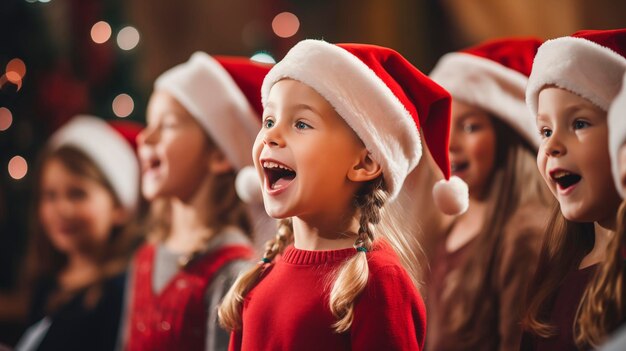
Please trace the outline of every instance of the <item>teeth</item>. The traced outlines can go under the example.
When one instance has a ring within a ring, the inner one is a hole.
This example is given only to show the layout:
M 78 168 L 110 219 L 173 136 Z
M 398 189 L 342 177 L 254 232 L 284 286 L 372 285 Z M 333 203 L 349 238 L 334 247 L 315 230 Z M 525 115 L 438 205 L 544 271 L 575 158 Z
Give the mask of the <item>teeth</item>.
M 561 170 L 553 173 L 553 177 L 554 179 L 558 179 L 571 174 L 570 172 Z
M 263 163 L 263 167 L 266 168 L 278 168 L 290 171 L 294 172 L 293 171 L 291 168 L 285 166 L 274 162 L 268 161 L 264 161 Z

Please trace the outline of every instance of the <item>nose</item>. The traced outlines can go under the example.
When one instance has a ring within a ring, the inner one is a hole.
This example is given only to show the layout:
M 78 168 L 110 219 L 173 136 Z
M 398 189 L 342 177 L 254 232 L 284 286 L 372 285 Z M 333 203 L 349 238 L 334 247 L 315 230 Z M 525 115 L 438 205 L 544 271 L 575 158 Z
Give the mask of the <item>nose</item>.
M 545 155 L 553 157 L 558 157 L 562 156 L 566 154 L 566 150 L 565 146 L 557 133 L 553 133 L 551 137 L 548 139 L 544 145 Z
M 149 144 L 155 144 L 158 139 L 158 128 L 145 127 L 138 135 L 137 134 L 136 141 L 138 146 Z
M 282 135 L 279 124 L 275 123 L 274 127 L 268 128 L 263 128 L 263 141 L 264 145 L 271 147 L 285 147 L 285 142 Z

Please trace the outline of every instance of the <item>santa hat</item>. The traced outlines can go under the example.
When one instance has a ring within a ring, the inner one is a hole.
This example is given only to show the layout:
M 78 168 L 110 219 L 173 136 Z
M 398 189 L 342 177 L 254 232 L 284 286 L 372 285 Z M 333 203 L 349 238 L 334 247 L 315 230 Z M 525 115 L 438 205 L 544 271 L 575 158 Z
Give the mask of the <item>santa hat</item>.
M 211 56 L 202 52 L 195 52 L 188 61 L 165 72 L 155 82 L 155 90 L 166 91 L 175 97 L 199 123 L 224 154 L 229 161 L 239 172 L 236 185 L 238 195 L 245 202 L 261 202 L 261 193 L 260 182 L 256 173 L 244 168 L 252 164 L 251 154 L 252 146 L 261 126 L 262 106 L 260 96 L 260 88 L 264 77 L 272 66 L 241 57 Z
M 450 115 L 450 94 L 428 78 L 395 51 L 378 46 L 357 44 L 332 44 L 319 40 L 304 40 L 295 45 L 287 54 L 267 75 L 262 86 L 262 98 L 265 106 L 271 87 L 282 78 L 294 79 L 311 87 L 327 100 L 360 138 L 375 160 L 382 166 L 385 183 L 392 199 L 397 196 L 407 175 L 417 166 L 422 154 L 420 132 L 424 132 L 424 138 L 433 157 L 446 179 L 450 179 L 450 168 L 448 154 Z M 468 201 L 467 186 L 458 178 L 451 183 L 437 186 L 435 190 L 435 201 L 444 212 L 451 214 L 461 213 L 466 210 Z
M 579 31 L 568 37 L 563 37 L 547 41 L 540 47 L 534 61 L 526 93 L 526 102 L 535 117 L 538 111 L 538 95 L 545 86 L 552 85 L 566 90 L 585 98 L 607 112 L 611 102 L 620 89 L 622 77 L 626 69 L 626 28 L 616 30 L 591 30 Z
M 529 112 L 525 102 L 525 91 L 535 54 L 542 42 L 535 38 L 510 38 L 490 41 L 456 52 L 446 54 L 440 59 L 430 75 L 432 79 L 449 91 L 453 98 L 479 107 L 501 119 L 518 133 L 528 142 L 535 147 L 539 146 L 540 139 L 535 127 L 533 116 Z
M 53 150 L 66 146 L 71 146 L 81 151 L 94 162 L 112 186 L 114 192 L 124 208 L 132 212 L 136 210 L 139 198 L 139 185 L 140 171 L 138 162 L 135 152 L 135 139 L 143 127 L 137 123 L 129 121 L 113 121 L 109 123 L 100 118 L 86 115 L 80 115 L 75 117 L 51 136 L 48 146 Z
M 622 198 L 626 198 L 626 194 L 622 188 L 621 179 L 622 175 L 620 174 L 619 167 L 618 151 L 626 142 L 626 73 L 623 77 L 621 92 L 620 91 L 611 104 L 608 114 L 609 138 L 609 151 L 611 159 L 611 164 L 613 176 L 616 187 Z

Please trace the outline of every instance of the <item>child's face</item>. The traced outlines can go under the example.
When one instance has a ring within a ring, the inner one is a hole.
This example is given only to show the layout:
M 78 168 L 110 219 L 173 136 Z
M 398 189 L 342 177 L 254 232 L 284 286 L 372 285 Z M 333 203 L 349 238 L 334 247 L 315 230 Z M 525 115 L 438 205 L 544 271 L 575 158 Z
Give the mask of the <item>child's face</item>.
M 450 145 L 449 146 L 452 175 L 458 176 L 468 184 L 470 197 L 480 197 L 486 189 L 495 164 L 496 137 L 494 127 L 488 114 L 483 110 L 453 99 L 452 105 Z
M 123 209 L 116 205 L 112 194 L 100 183 L 90 178 L 74 174 L 59 160 L 53 158 L 45 162 L 43 167 L 40 186 L 41 194 L 39 205 L 39 216 L 43 229 L 56 249 L 66 254 L 77 253 L 89 253 L 102 248 L 108 239 L 113 227 L 122 224 L 125 218 L 125 213 Z
M 358 162 L 360 155 L 367 152 L 363 144 L 354 132 L 323 97 L 310 87 L 297 81 L 288 79 L 277 82 L 271 89 L 263 116 L 263 126 L 256 139 L 253 151 L 254 162 L 263 184 L 263 197 L 267 213 L 274 218 L 317 216 L 345 211 L 345 207 L 349 205 L 359 185 L 349 179 L 348 174 Z
M 569 220 L 580 222 L 591 222 L 607 220 L 615 216 L 620 200 L 612 180 L 608 147 L 608 134 L 606 113 L 587 100 L 563 89 L 548 86 L 539 93 L 537 125 L 543 139 L 538 152 L 537 161 L 540 172 L 553 194 L 559 202 L 562 214 Z
M 147 127 L 138 135 L 138 150 L 142 173 L 142 192 L 144 197 L 149 200 L 162 197 L 176 197 L 184 200 L 189 199 L 207 174 L 207 166 L 210 155 L 210 148 L 208 144 L 208 138 L 202 128 L 193 117 L 176 99 L 166 92 L 156 91 L 151 97 L 147 110 Z

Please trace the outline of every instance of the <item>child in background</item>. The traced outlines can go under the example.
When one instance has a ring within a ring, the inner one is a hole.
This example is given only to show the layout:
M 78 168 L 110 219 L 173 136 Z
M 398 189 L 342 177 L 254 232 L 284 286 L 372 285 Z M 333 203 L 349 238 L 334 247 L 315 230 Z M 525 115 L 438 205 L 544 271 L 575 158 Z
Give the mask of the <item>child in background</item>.
M 621 199 L 613 183 L 608 145 L 607 109 L 621 87 L 621 78 L 626 70 L 626 30 L 581 31 L 569 36 L 548 41 L 541 46 L 535 58 L 526 93 L 528 107 L 536 115 L 537 129 L 541 134 L 542 140 L 537 157 L 538 168 L 559 205 L 554 212 L 545 236 L 537 270 L 530 289 L 524 326 L 528 331 L 522 342 L 522 350 L 568 350 L 587 349 L 597 342 L 582 325 L 579 312 L 590 296 L 589 284 L 599 264 L 607 259 L 607 246 L 616 231 L 616 216 Z
M 331 44 L 317 40 L 305 40 L 293 47 L 282 61 L 273 68 L 264 80 L 262 91 L 264 105 L 263 126 L 257 137 L 253 152 L 254 163 L 263 183 L 263 198 L 268 215 L 282 220 L 276 238 L 268 242 L 262 260 L 237 280 L 220 306 L 220 319 L 223 325 L 233 330 L 230 350 L 419 350 L 423 348 L 426 327 L 425 308 L 416 287 L 416 259 L 408 244 L 412 234 L 398 231 L 405 218 L 386 218 L 385 204 L 397 196 L 407 174 L 413 170 L 421 157 L 420 131 L 424 132 L 430 150 L 445 176 L 450 177 L 447 153 L 450 98 L 447 92 L 426 77 L 395 51 L 381 47 L 357 44 Z M 466 205 L 467 195 L 459 192 L 438 193 L 442 206 L 461 212 Z M 459 183 L 447 183 L 440 190 L 446 192 Z
M 251 163 L 250 153 L 256 132 L 260 126 L 260 85 L 270 66 L 253 62 L 246 58 L 214 57 L 198 52 L 188 61 L 165 72 L 157 80 L 147 109 L 147 126 L 138 137 L 138 147 L 142 170 L 142 193 L 151 204 L 151 225 L 148 232 L 149 242 L 139 250 L 134 260 L 125 333 L 127 350 L 218 350 L 227 348 L 229 334 L 218 327 L 215 307 L 239 272 L 253 254 L 251 243 L 252 226 L 247 209 L 235 192 L 235 180 L 238 170 Z
M 535 158 L 539 140 L 524 100 L 525 87 L 535 54 L 542 41 L 532 38 L 511 38 L 489 41 L 461 51 L 447 54 L 440 59 L 430 76 L 452 94 L 452 105 L 450 156 L 452 171 L 469 185 L 470 204 L 468 212 L 456 218 L 445 234 L 438 237 L 434 252 L 429 253 L 431 272 L 426 286 L 429 321 L 427 350 L 518 350 L 522 332 L 519 324 L 521 319 L 518 301 L 524 297 L 527 284 L 533 274 L 547 220 L 546 212 L 551 202 L 551 197 L 536 167 Z
M 26 332 L 17 346 L 16 350 L 113 350 L 118 332 L 123 300 L 125 270 L 137 237 L 132 229 L 133 218 L 139 199 L 139 167 L 132 143 L 141 127 L 128 122 L 116 121 L 109 124 L 95 116 L 77 116 L 53 135 L 39 165 L 36 188 L 37 222 L 29 256 L 29 269 L 33 301 L 29 320 L 33 325 Z

